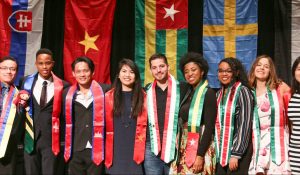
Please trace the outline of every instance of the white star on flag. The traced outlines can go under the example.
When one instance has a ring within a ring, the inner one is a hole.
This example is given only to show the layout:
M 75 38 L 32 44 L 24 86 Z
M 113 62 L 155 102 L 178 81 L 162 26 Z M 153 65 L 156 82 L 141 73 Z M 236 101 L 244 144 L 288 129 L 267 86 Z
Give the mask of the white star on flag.
M 174 21 L 174 15 L 179 12 L 181 12 L 174 9 L 174 4 L 172 4 L 172 6 L 168 9 L 169 8 L 164 8 L 166 12 L 165 16 L 163 17 L 165 18 L 169 17 L 173 20 L 171 21 Z
M 195 140 L 193 138 L 190 142 L 190 144 L 191 146 L 195 144 Z

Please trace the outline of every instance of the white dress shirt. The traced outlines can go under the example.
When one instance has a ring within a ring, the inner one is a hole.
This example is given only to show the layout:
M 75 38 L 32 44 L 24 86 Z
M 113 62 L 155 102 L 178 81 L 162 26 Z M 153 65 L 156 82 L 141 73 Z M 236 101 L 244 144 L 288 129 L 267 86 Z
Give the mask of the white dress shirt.
M 41 93 L 43 85 L 43 82 L 46 81 L 47 81 L 47 99 L 46 103 L 47 103 L 51 100 L 54 95 L 54 85 L 52 76 L 47 80 L 43 79 L 38 73 L 38 77 L 37 80 L 33 89 L 33 94 L 39 105 L 40 101 Z
M 80 91 L 77 92 L 77 97 L 76 95 L 75 101 L 76 101 L 83 105 L 84 106 L 86 107 L 84 108 L 88 108 L 89 105 L 93 102 L 93 98 L 91 90 L 89 90 L 86 95 L 84 94 Z M 86 148 L 92 148 L 92 146 L 89 141 L 87 141 Z

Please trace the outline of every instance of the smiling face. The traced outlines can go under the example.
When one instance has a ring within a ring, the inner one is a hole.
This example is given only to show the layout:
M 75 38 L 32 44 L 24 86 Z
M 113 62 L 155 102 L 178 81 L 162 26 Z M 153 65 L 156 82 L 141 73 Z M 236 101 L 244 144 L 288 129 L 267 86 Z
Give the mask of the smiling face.
M 195 88 L 199 83 L 202 79 L 203 77 L 204 71 L 200 69 L 199 65 L 194 62 L 190 62 L 184 65 L 184 76 L 187 82 Z
M 233 73 L 232 69 L 228 63 L 226 62 L 222 62 L 219 64 L 218 71 L 218 78 L 222 85 L 225 86 L 229 85 L 233 79 Z
M 6 60 L 0 63 L 0 80 L 5 83 L 8 84 L 12 84 L 16 76 L 17 70 L 17 63 L 14 61 L 10 60 Z
M 51 76 L 51 72 L 53 68 L 54 64 L 54 62 L 51 56 L 52 55 L 44 54 L 39 54 L 36 59 L 36 60 L 35 64 L 40 75 L 42 77 L 45 79 L 49 79 Z
M 133 87 L 135 80 L 135 74 L 133 70 L 127 65 L 125 65 L 127 64 L 123 65 L 121 69 L 120 68 L 119 76 L 118 76 L 121 82 L 122 86 L 122 90 L 125 91 L 131 91 Z
M 165 62 L 163 59 L 158 58 L 153 60 L 152 59 L 150 69 L 153 76 L 157 81 L 166 81 L 168 79 L 168 75 L 169 67 Z
M 268 77 L 269 79 L 270 71 L 270 64 L 267 58 L 262 58 L 257 62 L 257 66 L 256 64 L 254 71 L 255 78 L 261 81 L 267 81 Z
M 79 62 L 75 64 L 74 71 L 72 73 L 74 78 L 75 78 L 79 85 L 83 86 L 84 87 L 89 87 L 91 82 L 92 82 L 92 78 L 94 74 L 91 70 L 86 62 Z

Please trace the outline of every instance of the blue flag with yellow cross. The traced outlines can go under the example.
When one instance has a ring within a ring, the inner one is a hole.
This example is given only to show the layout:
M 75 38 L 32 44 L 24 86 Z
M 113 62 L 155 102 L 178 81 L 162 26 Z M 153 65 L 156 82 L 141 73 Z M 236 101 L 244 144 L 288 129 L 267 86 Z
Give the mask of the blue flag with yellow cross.
M 204 0 L 203 29 L 203 54 L 209 65 L 208 79 L 210 87 L 215 88 L 219 88 L 220 86 L 217 75 L 218 63 L 224 58 L 230 57 L 237 58 L 242 62 L 246 70 L 248 71 L 257 55 L 257 37 L 258 31 L 257 18 L 257 0 Z

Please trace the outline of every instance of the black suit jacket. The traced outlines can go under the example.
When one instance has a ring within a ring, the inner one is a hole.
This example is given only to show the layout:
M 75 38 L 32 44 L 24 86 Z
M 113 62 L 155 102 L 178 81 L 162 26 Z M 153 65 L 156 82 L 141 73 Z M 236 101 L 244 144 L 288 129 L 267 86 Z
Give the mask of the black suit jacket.
M 73 139 L 72 137 L 73 142 L 73 146 L 72 150 L 75 151 L 81 151 L 85 149 L 88 141 L 92 144 L 92 140 L 93 120 L 93 116 L 92 118 L 93 112 L 93 103 L 90 104 L 87 108 L 80 103 L 75 101 L 75 97 L 74 96 L 72 106 L 72 110 L 73 116 L 72 114 L 73 120 L 73 135 L 72 133 Z M 99 83 L 105 93 L 106 92 L 110 89 L 110 85 L 104 84 Z M 63 98 L 63 104 L 65 104 L 65 99 L 69 89 L 68 87 L 65 91 L 64 89 Z M 63 114 L 65 114 L 65 105 L 63 108 L 64 110 Z
M 33 113 L 33 117 L 34 133 L 35 141 L 39 139 L 41 139 L 39 143 L 43 146 L 47 147 L 51 147 L 52 145 L 52 121 L 53 101 L 53 97 L 42 109 L 35 98 L 33 94 L 31 94 L 31 97 L 33 101 L 32 109 Z M 25 80 L 26 80 L 28 76 L 27 76 L 22 79 L 21 80 L 19 84 L 22 90 L 24 87 Z M 38 76 L 36 75 L 33 82 L 31 89 L 33 89 L 37 80 Z M 64 89 L 68 87 L 69 85 L 70 84 L 65 81 L 63 81 L 63 83 Z M 60 135 L 64 134 L 61 130 Z M 62 119 L 62 110 L 61 112 L 61 121 Z
M 23 141 L 25 128 L 25 111 L 22 107 L 18 105 L 16 111 L 15 119 L 14 120 L 11 133 L 10 136 L 5 154 L 5 156 L 4 157 L 0 159 L 1 164 L 6 165 L 11 163 L 12 159 L 12 157 L 17 155 L 16 153 L 18 148 L 18 144 L 19 144 Z

